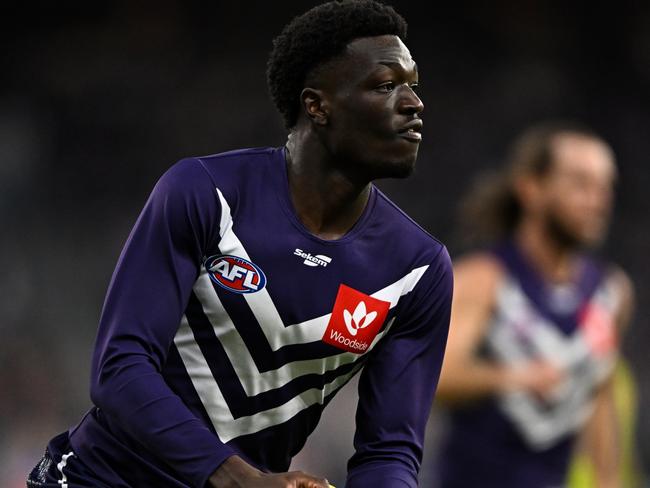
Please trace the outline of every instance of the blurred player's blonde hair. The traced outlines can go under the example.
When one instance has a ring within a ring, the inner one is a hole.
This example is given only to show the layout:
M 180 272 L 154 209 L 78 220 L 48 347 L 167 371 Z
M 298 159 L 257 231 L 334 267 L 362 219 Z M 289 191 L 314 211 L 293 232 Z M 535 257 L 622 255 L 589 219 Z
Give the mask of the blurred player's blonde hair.
M 573 121 L 558 120 L 542 122 L 528 128 L 515 139 L 511 146 L 504 165 L 498 170 L 480 175 L 460 203 L 458 208 L 459 230 L 458 240 L 460 245 L 467 248 L 488 245 L 510 236 L 517 226 L 521 217 L 521 206 L 514 189 L 514 183 L 517 177 L 525 175 L 541 177 L 547 174 L 553 163 L 552 144 L 557 135 L 570 134 L 604 141 L 596 132 L 580 123 Z

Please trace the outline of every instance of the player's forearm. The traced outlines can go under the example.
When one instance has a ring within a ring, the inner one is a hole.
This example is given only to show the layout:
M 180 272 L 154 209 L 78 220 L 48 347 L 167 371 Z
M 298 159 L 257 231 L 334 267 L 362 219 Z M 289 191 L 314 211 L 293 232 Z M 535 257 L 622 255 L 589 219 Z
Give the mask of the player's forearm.
M 615 438 L 613 442 L 606 442 L 606 439 L 601 439 L 596 446 L 592 446 L 592 456 L 597 483 L 596 488 L 622 488 L 620 476 L 620 466 L 618 444 Z M 615 437 L 610 434 L 607 438 Z
M 96 375 L 92 381 L 91 396 L 93 401 L 109 419 L 111 423 L 116 424 L 123 433 L 162 460 L 193 486 L 204 486 L 213 469 L 234 453 L 231 449 L 220 442 L 217 436 L 204 425 L 169 388 L 161 377 L 150 364 L 131 358 L 131 362 L 123 358 L 123 365 Z
M 213 184 L 197 160 L 185 160 L 171 167 L 158 181 L 139 217 L 121 254 L 107 294 L 98 331 L 92 365 L 91 398 L 120 435 L 139 445 L 171 469 L 189 485 L 203 487 L 216 467 L 232 454 L 232 449 L 224 445 L 204 421 L 196 416 L 170 387 L 162 376 L 185 310 L 200 269 L 201 257 L 216 239 L 221 210 L 216 202 Z
M 299 488 L 329 488 L 330 486 L 327 480 L 322 478 L 318 478 L 302 472 L 296 471 L 288 473 L 283 473 L 271 474 L 262 472 L 250 465 L 237 455 L 233 455 L 224 461 L 212 475 L 209 480 L 209 486 L 213 488 L 284 488 L 288 487 Z
M 616 419 L 612 385 L 608 383 L 599 394 L 593 416 L 588 426 L 585 438 L 586 442 L 586 450 L 594 466 L 597 482 L 597 488 L 620 488 L 620 442 Z
M 595 488 L 623 488 L 620 476 L 620 466 L 618 460 L 618 453 L 611 449 L 604 449 L 601 453 L 600 459 L 594 462 L 596 484 Z
M 368 487 L 379 488 L 416 488 L 418 485 L 417 478 L 413 471 L 404 466 L 394 462 L 382 462 L 358 466 L 348 474 L 346 488 L 364 488 Z
M 234 455 L 226 459 L 215 471 L 209 478 L 210 486 L 216 488 L 239 488 L 243 486 L 252 479 L 259 478 L 261 475 L 260 471 L 251 466 L 238 456 Z
M 582 452 L 588 459 L 593 468 L 596 481 L 595 488 L 621 488 L 620 471 L 620 436 L 616 414 L 613 391 L 613 378 L 610 378 L 606 383 L 602 385 L 596 396 L 593 413 L 582 430 L 580 448 Z
M 619 478 L 618 474 L 610 474 L 606 475 L 600 474 L 596 474 L 596 486 L 593 488 L 624 488 Z
M 354 440 L 355 452 L 348 464 L 347 488 L 417 488 L 417 477 L 423 454 L 424 434 L 441 368 L 448 331 L 453 283 L 451 265 L 448 255 L 443 248 L 423 277 L 420 288 L 411 296 L 412 315 L 404 317 L 398 328 L 382 340 L 376 349 L 372 352 L 360 377 L 356 429 Z

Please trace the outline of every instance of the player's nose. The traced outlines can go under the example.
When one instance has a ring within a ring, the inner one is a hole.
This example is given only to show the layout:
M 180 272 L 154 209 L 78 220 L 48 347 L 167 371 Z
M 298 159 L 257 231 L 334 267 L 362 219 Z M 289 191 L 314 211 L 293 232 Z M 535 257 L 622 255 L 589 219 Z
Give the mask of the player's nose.
M 424 109 L 424 105 L 422 101 L 419 97 L 415 92 L 412 87 L 408 86 L 403 87 L 401 96 L 399 100 L 398 110 L 401 113 L 410 115 L 422 113 Z

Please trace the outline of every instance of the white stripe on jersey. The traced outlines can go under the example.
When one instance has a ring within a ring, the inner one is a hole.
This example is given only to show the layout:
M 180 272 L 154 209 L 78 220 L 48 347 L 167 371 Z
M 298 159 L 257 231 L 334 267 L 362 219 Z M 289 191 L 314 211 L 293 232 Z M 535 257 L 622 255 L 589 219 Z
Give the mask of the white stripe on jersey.
M 238 332 L 220 301 L 207 274 L 203 274 L 193 288 L 203 307 L 203 311 L 211 323 L 216 336 L 221 343 L 247 395 L 252 396 L 284 386 L 294 378 L 308 374 L 323 374 L 346 364 L 354 362 L 362 354 L 347 352 L 323 358 L 295 361 L 284 365 L 274 370 L 260 372 L 243 339 Z M 320 340 L 327 326 L 331 313 L 308 321 L 322 331 L 317 340 Z M 378 341 L 388 332 L 394 321 L 394 317 L 381 333 L 377 334 L 367 351 L 373 348 Z M 189 335 L 181 336 L 176 344 L 180 346 L 187 343 L 187 340 L 194 341 L 190 331 Z M 308 322 L 297 325 L 302 326 Z
M 329 319 L 328 315 L 297 324 L 285 326 L 266 288 L 259 291 L 243 295 L 257 320 L 273 351 L 290 344 L 303 344 L 320 340 L 326 330 Z M 217 189 L 220 200 L 222 213 L 220 234 L 221 238 L 219 249 L 224 254 L 235 255 L 250 261 L 251 260 L 242 244 L 232 229 L 232 217 L 230 213 L 230 208 L 222 193 Z M 391 302 L 391 308 L 396 305 L 400 297 L 411 292 L 427 269 L 428 265 L 415 269 L 398 281 L 371 295 L 378 299 Z
M 324 402 L 325 397 L 340 387 L 361 368 L 359 364 L 349 372 L 336 378 L 321 389 L 314 388 L 303 392 L 280 406 L 235 420 L 190 328 L 184 315 L 174 340 L 192 382 L 221 440 L 227 442 L 236 437 L 257 432 L 265 428 L 283 423 L 311 405 Z M 284 365 L 274 370 L 263 372 L 259 371 L 243 339 L 238 332 L 224 308 L 211 282 L 207 272 L 204 267 L 193 289 L 202 306 L 203 310 L 212 325 L 216 337 L 221 343 L 246 394 L 250 396 L 282 387 L 295 378 L 308 374 L 322 374 L 355 361 L 361 354 L 346 352 L 325 358 L 296 361 Z M 272 350 L 276 351 L 286 345 L 320 341 L 327 327 L 331 313 L 301 323 L 285 326 L 266 288 L 244 296 Z M 221 192 L 217 189 L 222 209 L 220 225 L 220 251 L 224 254 L 230 254 L 251 260 L 234 230 L 230 208 Z M 394 283 L 372 294 L 375 298 L 389 302 L 391 308 L 395 307 L 401 297 L 412 291 L 428 268 L 428 264 L 415 269 Z M 371 350 L 393 325 L 394 317 L 381 333 L 377 335 L 365 353 Z
M 361 363 L 344 375 L 338 377 L 331 382 L 324 385 L 324 389 L 313 388 L 303 392 L 282 405 L 248 416 L 237 418 L 233 418 L 221 391 L 211 372 L 206 360 L 196 342 L 188 339 L 193 334 L 184 315 L 177 336 L 184 346 L 178 348 L 188 373 L 221 441 L 225 443 L 237 437 L 258 432 L 266 428 L 286 422 L 301 411 L 315 404 L 322 404 L 326 396 L 341 387 L 361 368 Z
M 500 408 L 518 430 L 531 449 L 539 450 L 547 449 L 569 434 L 579 430 L 594 410 L 593 393 L 599 384 L 610 374 L 615 363 L 615 356 L 611 354 L 601 357 L 594 355 L 580 326 L 569 336 L 539 312 L 516 279 L 508 277 L 498 289 L 496 311 L 492 319 L 486 341 L 489 351 L 502 363 L 516 366 L 531 360 L 540 358 L 551 362 L 563 371 L 563 380 L 542 400 L 537 396 L 524 391 L 512 391 L 499 396 Z M 614 290 L 610 290 L 605 282 L 594 294 L 590 301 L 610 310 L 615 310 Z

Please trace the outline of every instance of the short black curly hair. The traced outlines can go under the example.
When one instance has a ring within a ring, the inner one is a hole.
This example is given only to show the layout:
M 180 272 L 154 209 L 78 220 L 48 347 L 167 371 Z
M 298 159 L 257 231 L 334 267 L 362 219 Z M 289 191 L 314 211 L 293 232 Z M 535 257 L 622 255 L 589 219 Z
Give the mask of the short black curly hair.
M 334 0 L 317 6 L 292 20 L 273 41 L 273 48 L 267 64 L 267 82 L 272 100 L 282 115 L 287 129 L 294 127 L 297 121 L 300 108 L 299 97 L 307 77 L 312 70 L 342 53 L 349 43 L 358 38 L 385 35 L 396 35 L 405 41 L 407 32 L 407 23 L 393 8 L 375 0 Z

